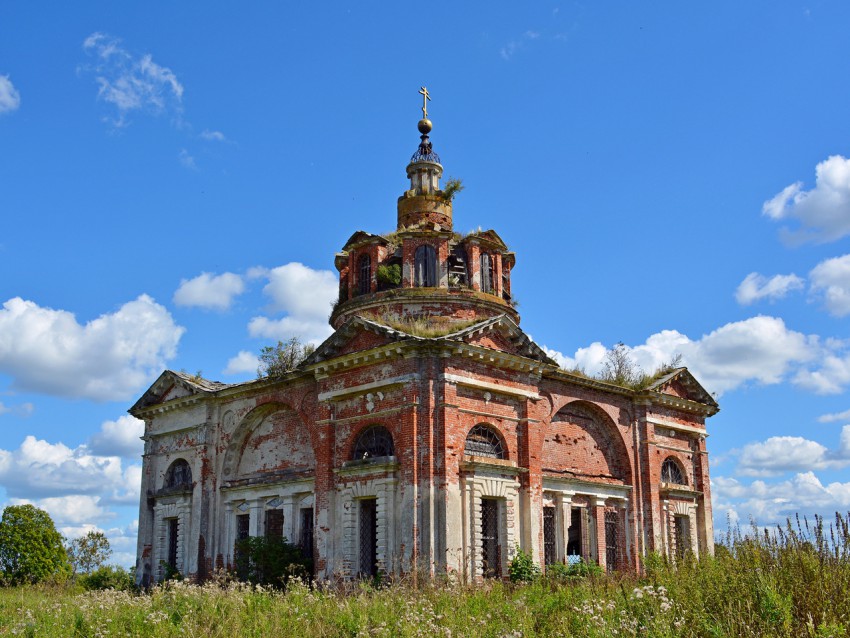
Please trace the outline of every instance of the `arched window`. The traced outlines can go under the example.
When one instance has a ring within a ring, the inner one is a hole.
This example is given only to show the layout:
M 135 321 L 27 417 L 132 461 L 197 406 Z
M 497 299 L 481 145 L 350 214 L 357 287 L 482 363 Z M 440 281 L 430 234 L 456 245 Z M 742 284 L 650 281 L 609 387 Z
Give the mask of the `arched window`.
M 371 290 L 371 257 L 367 254 L 362 254 L 359 259 L 358 264 L 358 294 L 368 294 Z
M 506 459 L 506 451 L 500 436 L 496 431 L 484 424 L 478 424 L 471 429 L 466 438 L 464 453 L 470 455 L 500 459 Z
M 189 464 L 184 459 L 178 459 L 172 463 L 166 472 L 165 483 L 165 488 L 190 487 L 192 484 L 192 473 Z
M 486 253 L 482 253 L 480 257 L 481 275 L 481 288 L 482 292 L 490 293 L 494 293 L 494 283 L 493 260 L 490 254 Z
M 366 429 L 360 433 L 355 443 L 352 455 L 352 460 L 360 460 L 373 458 L 394 456 L 394 449 L 392 437 L 389 431 L 384 426 L 373 426 Z
M 662 464 L 661 475 L 661 482 L 681 485 L 686 485 L 687 482 L 679 465 L 672 457 L 668 457 Z
M 436 252 L 433 246 L 427 245 L 420 245 L 415 252 L 415 271 L 414 284 L 418 287 L 435 287 L 437 284 L 437 273 Z

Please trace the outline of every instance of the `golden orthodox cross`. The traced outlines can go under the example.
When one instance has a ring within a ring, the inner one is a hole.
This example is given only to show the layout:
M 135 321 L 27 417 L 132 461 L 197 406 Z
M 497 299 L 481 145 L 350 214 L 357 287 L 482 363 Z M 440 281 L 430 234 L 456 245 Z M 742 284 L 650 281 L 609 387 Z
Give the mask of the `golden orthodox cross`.
M 422 86 L 420 90 L 419 94 L 423 95 L 423 105 L 422 109 L 423 113 L 423 118 L 427 120 L 427 102 L 431 100 L 430 95 L 426 87 Z

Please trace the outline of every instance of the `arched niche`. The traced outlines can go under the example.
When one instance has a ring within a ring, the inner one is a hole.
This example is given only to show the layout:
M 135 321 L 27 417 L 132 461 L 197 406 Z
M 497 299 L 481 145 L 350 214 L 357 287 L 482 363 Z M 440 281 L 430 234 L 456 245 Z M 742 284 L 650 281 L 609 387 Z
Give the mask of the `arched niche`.
M 592 480 L 596 479 L 629 483 L 631 473 L 628 453 L 617 426 L 605 412 L 589 402 L 575 401 L 561 408 L 553 417 L 544 441 L 543 458 L 543 468 L 574 474 L 579 477 Z
M 236 429 L 226 452 L 223 469 L 224 480 L 230 480 L 270 473 L 315 469 L 315 456 L 308 428 L 303 423 L 295 410 L 283 403 L 272 403 L 258 407 L 246 415 Z

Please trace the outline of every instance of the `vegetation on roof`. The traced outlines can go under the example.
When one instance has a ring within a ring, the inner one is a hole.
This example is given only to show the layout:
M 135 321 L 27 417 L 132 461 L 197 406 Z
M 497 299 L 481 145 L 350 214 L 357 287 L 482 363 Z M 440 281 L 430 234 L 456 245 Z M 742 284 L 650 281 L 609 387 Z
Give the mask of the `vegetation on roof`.
M 395 330 L 414 336 L 424 338 L 433 338 L 442 337 L 462 330 L 481 322 L 480 319 L 461 321 L 447 321 L 441 318 L 429 317 L 415 317 L 399 318 L 385 313 L 369 313 L 363 315 L 365 318 Z
M 605 355 L 602 371 L 594 375 L 588 374 L 582 367 L 578 366 L 566 370 L 571 374 L 590 379 L 600 380 L 636 391 L 645 390 L 658 380 L 681 367 L 682 359 L 681 354 L 677 354 L 669 361 L 663 363 L 653 371 L 648 373 L 644 371 L 631 355 L 623 342 L 619 342 L 612 348 L 608 349 Z
M 279 340 L 275 346 L 266 346 L 262 348 L 259 357 L 259 365 L 257 371 L 257 378 L 282 376 L 293 370 L 311 354 L 316 350 L 314 345 L 307 343 L 301 343 L 298 337 L 294 336 L 285 342 Z

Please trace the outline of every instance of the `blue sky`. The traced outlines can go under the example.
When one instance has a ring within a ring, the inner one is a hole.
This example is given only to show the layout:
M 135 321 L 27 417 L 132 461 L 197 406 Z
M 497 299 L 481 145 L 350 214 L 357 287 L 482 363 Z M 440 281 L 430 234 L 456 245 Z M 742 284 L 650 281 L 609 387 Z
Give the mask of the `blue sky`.
M 286 3 L 3 3 L 0 15 L 0 505 L 30 500 L 47 509 L 68 537 L 95 528 L 108 531 L 119 563 L 132 564 L 138 503 L 140 428 L 125 411 L 166 366 L 229 382 L 254 377 L 254 356 L 262 346 L 292 335 L 317 342 L 329 334 L 326 318 L 335 288 L 332 256 L 356 228 L 378 233 L 394 228 L 396 199 L 406 187 L 404 168 L 418 142 L 419 86 L 431 90 L 432 140 L 448 174 L 467 185 L 455 202 L 455 229 L 495 228 L 519 257 L 512 279 L 525 330 L 567 364 L 598 370 L 603 350 L 622 340 L 647 370 L 678 353 L 708 389 L 717 393 L 723 410 L 708 423 L 717 526 L 725 530 L 726 516 L 770 526 L 795 512 L 810 514 L 850 510 L 850 336 L 846 327 L 850 308 L 850 5 L 841 1 L 693 3 L 333 3 L 300 7 Z

